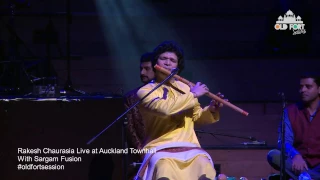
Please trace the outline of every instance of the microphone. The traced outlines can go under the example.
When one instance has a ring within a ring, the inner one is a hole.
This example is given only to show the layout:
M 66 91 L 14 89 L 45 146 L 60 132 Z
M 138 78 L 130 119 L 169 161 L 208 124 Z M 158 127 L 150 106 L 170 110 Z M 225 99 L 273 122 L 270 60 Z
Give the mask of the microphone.
M 141 166 L 143 164 L 141 163 L 134 162 L 131 164 L 130 165 L 134 167 Z
M 171 74 L 168 76 L 172 76 L 178 73 L 179 69 L 180 68 L 174 68 L 171 70 Z
M 285 99 L 285 95 L 284 92 L 278 92 L 278 96 L 279 96 L 284 100 Z
M 255 141 L 250 142 L 246 142 L 240 143 L 243 145 L 266 145 L 266 142 L 264 141 L 259 141 L 255 140 Z
M 31 79 L 31 81 L 32 83 L 43 79 L 45 78 L 33 78 L 35 79 Z
M 287 103 L 286 100 L 286 98 L 284 92 L 278 92 L 278 95 L 282 98 L 282 102 L 283 108 L 285 108 Z

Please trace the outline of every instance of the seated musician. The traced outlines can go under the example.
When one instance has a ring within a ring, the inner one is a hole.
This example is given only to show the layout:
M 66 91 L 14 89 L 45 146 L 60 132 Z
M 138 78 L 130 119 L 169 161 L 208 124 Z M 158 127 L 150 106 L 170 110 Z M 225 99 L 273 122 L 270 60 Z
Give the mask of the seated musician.
M 289 106 L 284 110 L 285 136 L 285 149 L 286 161 L 285 165 L 286 169 L 286 173 L 290 175 L 293 179 L 298 179 L 301 173 L 307 173 L 315 180 L 320 180 L 320 129 L 319 131 L 320 123 L 320 75 L 308 73 L 300 77 L 300 86 L 301 102 Z M 280 171 L 281 139 L 281 133 L 279 133 L 278 148 L 269 152 L 267 159 L 271 166 Z M 272 176 L 268 179 L 280 179 L 279 175 L 275 176 Z M 281 130 L 281 123 L 279 128 Z
M 220 118 L 219 110 L 222 104 L 213 100 L 208 106 L 202 108 L 197 99 L 210 91 L 207 86 L 198 82 L 193 88 L 183 83 L 172 78 L 165 84 L 160 87 L 143 100 L 139 109 L 145 124 L 146 135 L 145 143 L 143 148 L 150 151 L 144 156 L 144 161 L 135 179 L 168 179 L 172 180 L 179 179 L 187 180 L 212 179 L 216 178 L 216 171 L 214 168 L 213 162 L 209 154 L 204 150 L 201 147 L 195 133 L 194 128 L 195 123 L 204 125 L 217 122 Z M 170 71 L 175 68 L 179 68 L 180 72 L 184 69 L 184 57 L 182 49 L 175 42 L 165 41 L 154 49 L 154 55 L 153 66 L 156 64 Z M 138 90 L 137 95 L 141 99 L 147 94 L 163 80 L 168 76 L 156 70 L 156 76 L 155 81 L 149 83 Z M 224 97 L 219 92 L 218 97 Z

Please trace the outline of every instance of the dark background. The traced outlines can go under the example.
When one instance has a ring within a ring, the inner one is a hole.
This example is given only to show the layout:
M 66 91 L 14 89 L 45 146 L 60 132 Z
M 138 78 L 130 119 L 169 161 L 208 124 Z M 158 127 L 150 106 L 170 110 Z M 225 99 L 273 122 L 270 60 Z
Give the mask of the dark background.
M 283 91 L 288 99 L 296 100 L 298 93 L 298 78 L 301 72 L 308 71 L 317 71 L 319 66 L 318 56 L 319 46 L 319 2 L 315 1 L 290 0 L 254 1 L 211 1 L 207 0 L 193 1 L 143 0 L 131 2 L 122 0 L 78 1 L 71 0 L 70 4 L 72 15 L 70 19 L 71 79 L 74 87 L 89 93 L 103 93 L 126 92 L 140 85 L 138 63 L 141 54 L 151 50 L 164 40 L 175 40 L 185 49 L 186 69 L 181 75 L 194 82 L 199 81 L 206 83 L 212 92 L 222 91 L 232 101 L 278 101 L 277 91 Z M 66 13 L 66 1 L 58 0 L 54 1 L 20 0 L 20 5 L 16 10 L 14 21 L 10 21 L 10 10 L 7 5 L 9 1 L 2 2 L 1 9 L 2 18 L 0 36 L 1 44 L 4 54 L 8 56 L 10 51 L 9 44 L 10 33 L 4 23 L 13 22 L 15 32 L 26 46 L 19 45 L 19 54 L 15 60 L 20 61 L 25 60 L 25 68 L 29 73 L 38 77 L 57 76 L 59 84 L 63 87 L 67 78 L 66 54 L 67 50 Z M 284 15 L 290 8 L 296 16 L 300 15 L 305 24 L 306 34 L 292 35 L 291 31 L 277 31 L 273 28 L 278 17 Z M 41 35 L 49 23 L 51 18 L 52 22 L 54 35 L 50 36 L 54 39 L 58 37 L 54 44 L 50 45 L 51 71 L 48 71 L 46 42 L 39 42 L 44 41 Z M 6 61 L 9 57 L 5 57 L 1 60 Z
M 223 108 L 221 121 L 216 124 L 201 128 L 209 132 L 221 133 L 239 136 L 253 136 L 262 141 L 267 141 L 268 148 L 276 147 L 277 137 L 277 126 L 280 122 L 282 106 L 278 91 L 284 92 L 287 102 L 293 102 L 299 99 L 299 75 L 306 71 L 319 71 L 320 26 L 318 22 L 320 18 L 319 1 L 299 0 L 238 1 L 234 0 L 223 1 L 201 0 L 197 1 L 187 0 L 137 0 L 133 1 L 119 0 L 100 0 L 92 1 L 70 0 L 71 16 L 67 16 L 66 0 L 45 1 L 41 0 L 0 1 L 0 86 L 2 90 L 10 86 L 24 88 L 29 79 L 24 72 L 37 78 L 48 77 L 57 77 L 58 84 L 61 89 L 66 85 L 68 72 L 67 65 L 68 42 L 70 42 L 70 55 L 71 63 L 70 74 L 73 87 L 90 95 L 122 94 L 141 85 L 139 77 L 139 59 L 142 54 L 153 49 L 164 40 L 174 40 L 182 46 L 185 52 L 186 68 L 181 76 L 193 82 L 199 81 L 206 84 L 213 93 L 220 91 L 233 103 L 251 113 L 247 118 L 228 108 Z M 5 158 L 2 165 L 7 168 L 4 174 L 7 179 L 63 178 L 62 179 L 87 178 L 89 167 L 93 157 L 87 158 L 85 163 L 70 166 L 70 171 L 50 174 L 15 172 L 16 158 L 15 149 L 20 146 L 31 147 L 50 145 L 54 147 L 79 147 L 123 112 L 122 99 L 111 101 L 105 99 L 102 104 L 94 101 L 79 103 L 61 104 L 53 102 L 43 104 L 38 102 L 12 102 L 1 104 L 2 137 L 7 146 L 1 153 L 1 158 Z M 283 16 L 290 8 L 296 16 L 301 17 L 305 25 L 306 34 L 292 35 L 292 31 L 275 31 L 274 26 L 279 16 Z M 199 138 L 202 145 L 207 148 L 233 148 L 248 140 L 207 134 L 200 134 Z M 120 146 L 121 136 L 119 124 L 101 138 L 94 146 L 101 147 L 111 147 Z M 11 49 L 12 37 L 18 40 L 18 48 L 15 54 Z M 17 6 L 13 20 L 9 2 L 14 2 Z M 113 160 L 117 165 L 117 176 L 121 165 L 121 157 L 117 156 Z M 68 41 L 67 24 L 70 24 L 70 41 Z M 204 103 L 209 102 L 209 98 L 204 97 L 199 100 Z M 49 47 L 46 37 L 52 39 Z M 46 36 L 46 32 L 51 32 L 50 36 Z M 22 93 L 29 93 L 27 89 Z

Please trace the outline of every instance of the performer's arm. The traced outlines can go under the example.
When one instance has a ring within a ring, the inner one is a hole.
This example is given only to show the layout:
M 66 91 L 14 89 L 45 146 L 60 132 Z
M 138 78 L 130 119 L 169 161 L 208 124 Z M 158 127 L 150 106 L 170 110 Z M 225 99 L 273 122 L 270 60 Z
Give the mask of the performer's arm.
M 291 158 L 293 158 L 295 155 L 300 154 L 293 146 L 294 137 L 292 128 L 288 115 L 288 113 L 287 108 L 284 112 L 284 116 L 285 132 L 285 151 L 286 155 L 287 155 Z M 281 132 L 282 122 L 280 122 L 279 130 L 278 145 L 278 149 L 281 149 L 281 138 L 282 140 Z
M 162 98 L 166 96 L 164 95 L 158 96 L 153 93 L 152 93 L 146 98 L 142 101 L 141 105 L 152 112 L 162 115 L 167 116 L 175 114 L 180 112 L 194 107 L 197 102 L 197 100 L 192 92 L 186 92 L 186 93 L 180 96 L 176 97 L 173 98 L 168 96 L 166 98 Z M 153 89 L 147 86 L 145 86 L 140 89 L 137 94 L 140 99 L 141 99 Z
M 202 108 L 201 107 L 199 103 L 198 102 L 194 109 L 193 117 L 193 121 L 195 121 L 195 125 L 204 125 L 214 123 L 220 120 L 220 115 L 219 111 L 213 113 L 209 110 L 209 106 Z

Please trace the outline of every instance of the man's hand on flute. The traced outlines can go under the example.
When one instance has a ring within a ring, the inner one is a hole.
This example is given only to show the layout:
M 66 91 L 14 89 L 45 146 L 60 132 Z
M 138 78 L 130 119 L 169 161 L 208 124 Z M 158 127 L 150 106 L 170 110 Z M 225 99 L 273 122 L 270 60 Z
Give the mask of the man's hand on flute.
M 223 103 L 219 102 L 218 101 L 213 99 L 210 103 L 209 108 L 210 112 L 213 113 L 214 113 L 220 110 L 221 107 L 223 107 Z M 218 93 L 215 95 L 222 99 L 224 98 L 224 95 L 219 92 L 220 93 Z M 226 101 L 228 101 L 228 99 L 223 99 Z
M 198 82 L 194 85 L 196 86 L 189 85 L 191 89 L 190 90 L 194 95 L 195 98 L 198 98 L 204 95 L 209 92 L 209 88 L 204 84 L 201 84 L 201 82 Z

